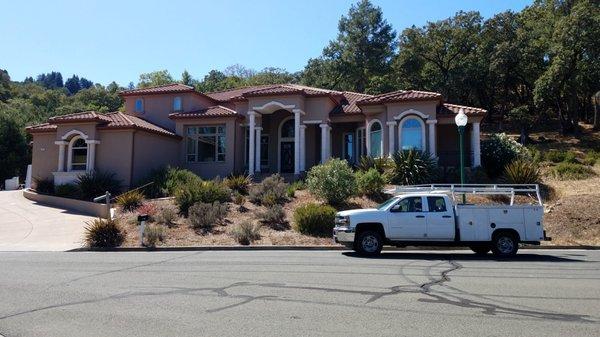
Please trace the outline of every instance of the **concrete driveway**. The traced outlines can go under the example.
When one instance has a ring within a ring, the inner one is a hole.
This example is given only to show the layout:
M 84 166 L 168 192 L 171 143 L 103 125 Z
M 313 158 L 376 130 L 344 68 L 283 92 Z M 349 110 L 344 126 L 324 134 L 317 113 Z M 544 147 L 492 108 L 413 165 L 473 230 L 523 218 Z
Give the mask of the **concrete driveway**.
M 77 248 L 82 246 L 82 238 L 85 222 L 94 218 L 66 210 L 39 204 L 24 198 L 21 191 L 0 191 L 0 251 L 63 251 Z

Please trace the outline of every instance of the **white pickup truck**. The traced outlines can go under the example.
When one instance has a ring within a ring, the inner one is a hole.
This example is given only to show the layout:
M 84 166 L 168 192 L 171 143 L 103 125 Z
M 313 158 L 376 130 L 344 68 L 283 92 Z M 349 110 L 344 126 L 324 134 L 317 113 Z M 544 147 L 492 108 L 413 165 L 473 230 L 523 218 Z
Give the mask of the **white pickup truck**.
M 519 243 L 538 244 L 544 240 L 552 240 L 546 236 L 542 226 L 543 208 L 538 185 L 422 185 L 418 186 L 398 187 L 392 191 L 395 196 L 373 209 L 357 209 L 338 212 L 335 219 L 334 240 L 363 255 L 378 255 L 384 245 L 405 246 L 468 246 L 477 254 L 487 254 L 491 249 L 496 256 L 511 256 L 517 253 Z M 474 194 L 497 194 L 510 196 L 510 204 L 492 205 L 455 204 L 456 195 Z M 534 204 L 514 204 L 515 196 L 521 194 L 535 195 L 538 201 Z

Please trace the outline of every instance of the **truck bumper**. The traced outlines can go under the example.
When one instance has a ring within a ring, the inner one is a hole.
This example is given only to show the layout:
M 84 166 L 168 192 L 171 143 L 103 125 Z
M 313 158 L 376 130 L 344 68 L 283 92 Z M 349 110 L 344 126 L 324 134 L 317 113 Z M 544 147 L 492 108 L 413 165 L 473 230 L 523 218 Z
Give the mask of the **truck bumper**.
M 333 236 L 334 242 L 343 244 L 346 243 L 352 243 L 354 242 L 355 234 L 354 230 L 349 229 L 346 227 L 341 227 L 336 226 L 333 230 Z

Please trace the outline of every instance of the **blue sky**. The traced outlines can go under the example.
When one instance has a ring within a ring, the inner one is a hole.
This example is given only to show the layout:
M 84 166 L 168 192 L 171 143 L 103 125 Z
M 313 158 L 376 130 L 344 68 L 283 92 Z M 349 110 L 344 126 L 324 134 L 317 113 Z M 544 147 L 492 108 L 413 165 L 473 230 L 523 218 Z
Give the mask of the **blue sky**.
M 15 81 L 44 72 L 60 71 L 66 79 L 74 73 L 99 83 L 106 84 L 113 80 L 122 85 L 137 81 L 140 73 L 166 69 L 177 79 L 185 68 L 196 78 L 201 78 L 211 69 L 222 69 L 235 63 L 259 70 L 269 65 L 293 71 L 301 70 L 309 58 L 319 56 L 324 46 L 336 36 L 338 19 L 357 1 L 327 0 L 278 1 L 273 0 L 165 1 L 112 1 L 37 1 L 6 1 L 2 4 L 3 14 L 0 23 L 0 68 L 6 69 Z M 508 9 L 519 11 L 532 2 L 524 0 L 449 0 L 445 1 L 385 0 L 372 0 L 374 4 L 382 8 L 385 16 L 397 32 L 412 25 L 421 26 L 427 22 L 446 18 L 461 10 L 477 10 L 486 18 Z

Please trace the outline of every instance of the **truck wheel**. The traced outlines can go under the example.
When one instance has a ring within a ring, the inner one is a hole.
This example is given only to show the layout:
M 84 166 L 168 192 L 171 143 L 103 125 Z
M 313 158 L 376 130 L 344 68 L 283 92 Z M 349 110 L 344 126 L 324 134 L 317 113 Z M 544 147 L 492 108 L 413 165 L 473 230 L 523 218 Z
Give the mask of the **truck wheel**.
M 367 230 L 359 233 L 357 237 L 355 243 L 355 248 L 358 253 L 362 255 L 369 256 L 375 256 L 379 255 L 382 249 L 383 245 L 383 240 L 380 232 Z
M 492 249 L 488 246 L 473 246 L 469 247 L 476 255 L 485 255 Z
M 492 244 L 492 250 L 494 254 L 499 257 L 506 257 L 513 256 L 517 253 L 518 247 L 518 241 L 514 234 L 508 233 L 500 233 L 493 237 Z

